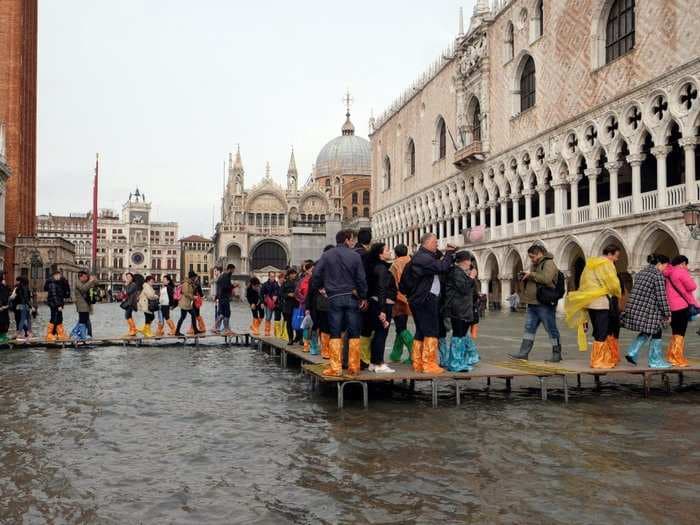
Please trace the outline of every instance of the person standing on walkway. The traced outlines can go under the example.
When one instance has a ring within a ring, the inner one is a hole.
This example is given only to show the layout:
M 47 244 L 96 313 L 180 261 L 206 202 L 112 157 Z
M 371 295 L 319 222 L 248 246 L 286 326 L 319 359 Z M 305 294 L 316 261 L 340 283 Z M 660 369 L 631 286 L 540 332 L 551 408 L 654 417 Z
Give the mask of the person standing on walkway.
M 194 287 L 193 310 L 197 326 L 195 331 L 193 326 L 189 333 L 206 333 L 206 325 L 201 313 L 201 308 L 203 307 L 204 293 L 201 283 L 201 279 L 199 275 L 196 275 L 193 283 Z
M 310 260 L 306 260 L 303 265 L 303 272 L 298 281 L 295 290 L 295 298 L 300 307 L 304 309 L 305 315 L 308 314 L 310 318 L 310 309 L 306 309 L 306 303 L 309 293 L 311 280 L 313 272 L 314 262 Z M 303 349 L 306 353 L 310 351 L 312 343 L 313 327 L 307 328 L 302 328 Z M 316 351 L 317 349 L 317 339 L 316 341 Z
M 534 243 L 528 250 L 528 256 L 531 262 L 531 270 L 523 273 L 521 279 L 524 284 L 524 290 L 522 296 L 522 301 L 527 307 L 523 339 L 518 353 L 509 355 L 510 358 L 526 360 L 534 345 L 536 333 L 540 323 L 544 324 L 545 329 L 549 335 L 552 347 L 552 357 L 550 362 L 561 362 L 561 355 L 560 334 L 556 322 L 556 304 L 543 304 L 539 299 L 539 288 L 548 288 L 550 293 L 556 290 L 559 271 L 553 259 L 553 255 L 540 243 Z
M 183 323 L 188 314 L 191 316 L 191 332 L 196 335 L 200 333 L 197 326 L 197 321 L 193 305 L 195 294 L 196 279 L 197 275 L 194 271 L 189 271 L 188 278 L 181 283 L 181 289 L 180 297 L 178 301 L 178 305 L 180 309 L 180 317 L 177 323 L 175 335 L 182 336 L 181 329 Z
M 50 277 L 45 283 L 44 290 L 47 294 L 47 304 L 50 310 L 50 320 L 47 326 L 46 340 L 65 340 L 67 339 L 63 325 L 63 308 L 65 304 L 65 288 L 60 271 L 56 268 Z
M 85 270 L 81 270 L 78 274 L 78 281 L 75 286 L 75 304 L 78 315 L 78 321 L 71 332 L 71 337 L 76 340 L 84 341 L 92 338 L 92 329 L 90 317 L 92 310 L 92 305 L 95 301 L 94 296 L 95 290 L 97 286 L 97 280 Z
M 384 359 L 386 341 L 391 323 L 393 307 L 396 301 L 397 289 L 394 278 L 389 270 L 390 266 L 391 252 L 387 244 L 379 242 L 372 245 L 368 257 L 368 264 L 369 272 L 367 279 L 370 317 L 374 323 L 370 348 L 371 352 L 371 360 L 368 371 L 380 374 L 385 373 L 392 373 L 396 371 L 385 364 Z
M 138 331 L 142 333 L 146 337 L 152 337 L 151 325 L 155 317 L 154 312 L 159 309 L 159 301 L 158 296 L 153 288 L 154 278 L 152 275 L 148 275 L 143 281 L 139 295 L 138 306 L 138 310 L 144 313 L 144 324 Z
M 299 344 L 303 343 L 301 330 L 294 330 L 292 323 L 293 319 L 294 310 L 299 306 L 296 300 L 295 295 L 298 274 L 296 268 L 289 268 L 285 276 L 285 281 L 282 288 L 283 312 L 288 340 L 288 345 Z
M 371 356 L 370 348 L 372 335 L 374 327 L 374 320 L 372 319 L 368 308 L 361 312 L 361 326 L 360 345 L 361 367 L 363 368 L 370 364 Z M 368 277 L 371 271 L 369 267 L 369 254 L 371 246 L 372 236 L 371 228 L 363 228 L 358 231 L 354 251 L 360 255 L 366 276 Z
M 275 309 L 279 300 L 280 292 L 280 288 L 276 278 L 276 273 L 273 271 L 268 273 L 268 280 L 263 285 L 261 291 L 263 297 L 264 315 L 265 322 L 264 333 L 265 336 L 271 336 L 272 325 Z M 275 327 L 275 335 L 278 336 L 278 329 L 276 324 Z
M 324 290 L 316 287 L 312 278 L 306 302 L 306 309 L 309 313 L 313 322 L 313 329 L 320 347 L 320 355 L 325 359 L 330 359 L 330 330 L 328 322 L 328 299 Z M 324 248 L 323 253 L 335 247 L 332 245 L 328 245 Z
M 4 272 L 0 271 L 0 344 L 5 343 L 9 340 L 8 335 L 10 323 L 9 310 L 10 312 L 10 290 L 6 283 Z
M 342 230 L 336 234 L 336 247 L 325 252 L 317 263 L 312 280 L 312 286 L 325 290 L 329 308 L 328 317 L 330 332 L 330 364 L 322 373 L 326 376 L 342 376 L 342 363 L 343 341 L 341 337 L 344 330 L 349 340 L 348 371 L 350 375 L 360 374 L 360 350 L 361 312 L 367 308 L 367 282 L 361 256 L 353 250 L 354 240 L 352 232 L 348 230 Z
M 668 257 L 662 254 L 652 254 L 647 257 L 648 265 L 635 276 L 633 287 L 621 318 L 622 326 L 629 330 L 640 333 L 630 346 L 625 357 L 631 364 L 636 365 L 640 349 L 651 339 L 648 357 L 648 364 L 650 368 L 667 368 L 671 366 L 664 358 L 661 351 L 662 330 L 671 320 L 671 311 L 668 303 L 663 272 L 668 265 L 669 261 Z
M 390 268 L 397 290 L 396 301 L 392 309 L 392 313 L 395 329 L 395 341 L 389 359 L 392 362 L 402 362 L 403 350 L 405 346 L 408 356 L 403 362 L 407 364 L 411 364 L 411 360 L 410 356 L 413 343 L 413 336 L 407 327 L 410 314 L 410 309 L 408 303 L 408 298 L 397 289 L 404 269 L 411 259 L 408 255 L 408 249 L 405 244 L 400 244 L 394 247 L 395 258 Z
M 250 280 L 246 290 L 246 298 L 251 312 L 252 318 L 250 329 L 252 335 L 259 336 L 259 329 L 262 319 L 264 316 L 262 305 L 261 286 L 260 280 L 256 277 L 252 277 Z
M 684 354 L 684 345 L 685 335 L 691 315 L 691 310 L 696 310 L 699 306 L 695 297 L 696 285 L 688 270 L 688 260 L 686 256 L 680 255 L 672 259 L 671 264 L 662 272 L 665 278 L 667 299 L 671 312 L 671 322 L 672 334 L 667 351 L 667 359 L 672 365 L 682 367 L 690 366 Z
M 283 318 L 284 302 L 284 297 L 282 292 L 286 278 L 286 272 L 279 272 L 277 278 L 277 283 L 279 287 L 279 296 L 275 306 L 274 315 L 275 336 L 280 339 L 285 340 L 289 337 L 288 336 L 285 322 Z
M 161 281 L 161 286 L 159 292 L 159 322 L 157 334 L 159 336 L 164 336 L 164 328 L 167 323 L 168 329 L 168 335 L 174 335 L 176 328 L 174 322 L 171 318 L 171 310 L 176 304 L 174 300 L 174 293 L 175 287 L 171 276 L 167 274 L 163 274 Z
M 31 318 L 30 314 L 31 308 L 31 294 L 27 277 L 20 276 L 16 278 L 16 284 L 11 296 L 11 298 L 20 314 L 20 320 L 17 331 L 16 340 L 22 340 L 32 337 L 31 326 Z M 51 340 L 56 340 L 54 335 Z
M 404 270 L 400 283 L 400 291 L 408 296 L 409 304 L 416 326 L 416 331 L 412 347 L 412 364 L 414 371 L 421 373 L 438 374 L 445 371 L 438 364 L 438 340 L 440 333 L 440 315 L 439 308 L 441 291 L 440 276 L 448 271 L 453 265 L 455 246 L 447 244 L 445 256 L 440 260 L 437 249 L 438 242 L 436 234 L 428 232 L 421 237 L 421 246 L 413 257 L 410 264 Z
M 478 292 L 475 280 L 471 278 L 472 260 L 472 254 L 467 251 L 460 251 L 456 253 L 454 266 L 450 269 L 445 280 L 444 305 L 444 316 L 449 318 L 452 326 L 452 336 L 447 359 L 444 366 L 451 372 L 470 371 L 480 360 L 476 345 L 470 336 L 470 329 L 475 320 L 475 311 L 477 307 Z
M 218 308 L 217 293 L 217 286 L 218 280 L 222 273 L 222 267 L 218 266 L 214 266 L 212 273 L 212 280 L 210 286 L 210 290 L 209 294 L 212 301 L 214 305 L 214 320 L 213 324 L 212 333 L 219 333 L 221 324 L 222 324 L 222 319 L 219 314 Z
M 233 282 L 233 274 L 235 270 L 235 265 L 228 264 L 225 272 L 221 273 L 216 283 L 216 298 L 215 303 L 217 308 L 219 321 L 214 327 L 213 333 L 220 333 L 219 325 L 222 327 L 224 335 L 230 335 L 231 300 L 234 287 Z
M 578 290 L 569 292 L 566 297 L 564 306 L 566 314 L 566 320 L 570 327 L 577 329 L 577 336 L 579 351 L 587 351 L 586 328 L 589 320 L 592 326 L 594 341 L 590 356 L 590 368 L 608 369 L 613 368 L 620 362 L 620 357 L 615 344 L 611 344 L 611 330 L 615 329 L 613 316 L 620 314 L 613 308 L 621 298 L 621 286 L 614 264 L 619 260 L 620 248 L 612 244 L 604 247 L 602 257 L 593 257 L 589 258 L 582 273 Z M 618 301 L 612 302 L 613 296 Z
M 137 330 L 135 322 L 133 318 L 133 314 L 137 309 L 139 293 L 139 285 L 135 282 L 134 275 L 130 272 L 124 273 L 124 280 L 125 286 L 124 297 L 120 305 L 124 311 L 125 319 L 128 325 L 128 331 L 127 336 L 132 337 L 136 336 Z
M 519 305 L 520 303 L 520 299 L 519 294 L 515 291 L 509 295 L 506 299 L 509 305 L 510 311 L 512 313 L 516 313 Z

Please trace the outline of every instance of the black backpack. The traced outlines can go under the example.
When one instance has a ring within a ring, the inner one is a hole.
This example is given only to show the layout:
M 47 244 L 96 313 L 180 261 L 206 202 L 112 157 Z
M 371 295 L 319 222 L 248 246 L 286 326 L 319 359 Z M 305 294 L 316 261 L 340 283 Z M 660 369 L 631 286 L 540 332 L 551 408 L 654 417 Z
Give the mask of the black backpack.
M 538 285 L 536 295 L 538 302 L 543 305 L 556 306 L 559 300 L 563 298 L 566 292 L 565 277 L 561 271 L 558 271 L 554 289 L 543 285 Z
M 403 270 L 399 284 L 399 291 L 403 294 L 409 299 L 414 292 L 416 285 L 416 278 L 412 268 L 412 260 L 406 264 Z

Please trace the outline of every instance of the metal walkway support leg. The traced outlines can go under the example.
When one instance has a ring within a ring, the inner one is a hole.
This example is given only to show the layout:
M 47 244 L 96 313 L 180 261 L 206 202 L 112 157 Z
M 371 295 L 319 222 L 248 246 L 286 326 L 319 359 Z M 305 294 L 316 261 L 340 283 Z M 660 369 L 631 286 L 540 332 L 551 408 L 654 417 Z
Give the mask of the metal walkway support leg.
M 668 374 L 662 374 L 662 380 L 666 393 L 671 393 L 671 389 L 670 380 Z
M 431 381 L 432 393 L 432 406 L 433 408 L 437 408 L 438 404 L 438 383 L 436 379 L 432 379 Z
M 546 380 L 546 376 L 537 377 L 539 378 L 541 389 L 541 399 L 545 402 L 548 398 Z
M 338 381 L 337 386 L 337 399 L 338 409 L 343 409 L 344 401 L 344 392 L 343 383 Z
M 678 375 L 678 383 L 679 387 L 683 386 L 684 378 L 684 376 L 683 372 L 679 372 Z
M 562 374 L 562 378 L 564 393 L 564 400 L 565 404 L 568 404 L 569 400 L 568 384 L 568 380 L 566 374 L 564 374 L 563 376 Z
M 461 405 L 461 390 L 459 380 L 455 380 L 456 398 L 456 405 L 459 406 Z
M 512 378 L 508 377 L 505 379 L 506 383 L 506 392 L 511 392 L 512 388 L 511 382 L 512 380 Z
M 646 372 L 644 373 L 643 374 L 643 378 L 644 398 L 649 397 L 650 393 L 650 374 Z
M 368 408 L 368 386 L 366 381 L 350 380 L 352 381 L 341 381 L 337 382 L 338 400 L 338 408 L 343 410 L 344 406 L 344 389 L 347 385 L 352 384 L 358 384 L 361 386 L 363 393 L 363 408 Z
M 577 374 L 577 387 L 580 388 L 581 388 L 581 374 Z
M 596 388 L 597 391 L 601 390 L 601 386 L 600 375 L 595 374 L 594 377 Z

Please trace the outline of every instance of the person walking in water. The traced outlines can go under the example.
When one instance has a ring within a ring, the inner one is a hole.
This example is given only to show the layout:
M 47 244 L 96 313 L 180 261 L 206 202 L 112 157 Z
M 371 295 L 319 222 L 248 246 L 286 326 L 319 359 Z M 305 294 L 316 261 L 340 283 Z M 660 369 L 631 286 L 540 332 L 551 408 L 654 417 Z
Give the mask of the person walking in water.
M 87 271 L 81 270 L 78 274 L 78 281 L 75 286 L 75 304 L 78 315 L 78 320 L 71 332 L 71 338 L 78 341 L 85 341 L 92 338 L 92 329 L 90 317 L 92 310 L 92 305 L 95 301 L 94 296 L 94 292 L 97 286 L 97 282 L 94 276 L 90 275 Z
M 137 331 L 136 324 L 133 318 L 133 314 L 137 309 L 139 294 L 139 287 L 134 279 L 134 275 L 130 272 L 124 273 L 124 281 L 125 285 L 124 298 L 120 305 L 122 309 L 124 309 L 125 320 L 127 321 L 128 329 L 127 337 L 133 337 L 137 335 Z
M 50 310 L 50 320 L 47 326 L 46 340 L 66 340 L 67 338 L 63 324 L 63 308 L 65 304 L 66 296 L 66 288 L 63 282 L 61 273 L 58 269 L 54 269 L 52 275 L 46 282 L 44 286 L 44 290 L 47 294 L 47 304 Z
M 181 329 L 183 323 L 188 314 L 191 316 L 192 331 L 195 335 L 200 333 L 197 326 L 197 320 L 193 308 L 193 304 L 195 296 L 195 281 L 197 274 L 193 271 L 189 271 L 188 278 L 181 283 L 180 291 L 180 297 L 178 301 L 178 305 L 180 309 L 180 317 L 177 324 L 175 335 L 178 336 L 182 336 Z
M 668 265 L 669 261 L 668 257 L 662 254 L 650 254 L 647 259 L 648 265 L 636 274 L 633 287 L 621 318 L 622 326 L 629 330 L 640 333 L 627 350 L 626 358 L 633 366 L 637 364 L 639 350 L 651 339 L 648 357 L 648 364 L 650 368 L 667 368 L 671 366 L 663 357 L 661 349 L 662 330 L 671 320 L 671 311 L 668 303 L 663 273 Z
M 413 343 L 413 336 L 407 327 L 410 314 L 410 310 L 407 297 L 402 293 L 398 289 L 402 274 L 405 267 L 411 259 L 408 255 L 408 249 L 405 244 L 400 244 L 394 247 L 395 258 L 390 268 L 397 290 L 396 301 L 392 308 L 392 314 L 394 322 L 395 332 L 395 338 L 392 350 L 389 357 L 390 362 L 402 362 L 403 350 L 405 346 L 408 356 L 403 362 L 409 364 L 411 363 L 410 356 Z
M 668 360 L 673 366 L 686 367 L 690 364 L 684 354 L 684 347 L 685 335 L 692 310 L 698 308 L 698 303 L 694 295 L 697 286 L 688 270 L 688 258 L 682 254 L 672 259 L 671 263 L 663 272 L 665 278 L 667 298 L 671 312 L 671 324 L 672 334 L 666 354 Z
M 577 329 L 578 346 L 580 351 L 586 351 L 587 345 L 585 330 L 589 321 L 592 325 L 594 341 L 590 356 L 590 368 L 610 369 L 615 367 L 620 360 L 616 345 L 610 343 L 611 329 L 615 327 L 611 316 L 616 314 L 612 309 L 613 304 L 610 298 L 615 297 L 619 301 L 621 297 L 621 285 L 614 264 L 619 260 L 620 250 L 617 245 L 609 245 L 604 248 L 602 257 L 593 257 L 589 258 L 582 273 L 578 290 L 569 292 L 566 297 L 564 306 L 566 314 L 566 320 L 570 327 Z
M 522 296 L 522 302 L 527 305 L 524 333 L 520 348 L 517 354 L 508 355 L 514 359 L 527 360 L 534 345 L 537 330 L 540 324 L 544 324 L 545 329 L 549 335 L 552 347 L 552 357 L 550 362 L 561 362 L 561 355 L 560 334 L 556 322 L 556 304 L 544 304 L 540 302 L 538 292 L 540 287 L 547 288 L 552 292 L 556 289 L 559 271 L 554 262 L 552 254 L 540 243 L 534 243 L 528 250 L 528 256 L 531 262 L 531 270 L 522 273 L 521 279 L 524 283 L 524 290 Z

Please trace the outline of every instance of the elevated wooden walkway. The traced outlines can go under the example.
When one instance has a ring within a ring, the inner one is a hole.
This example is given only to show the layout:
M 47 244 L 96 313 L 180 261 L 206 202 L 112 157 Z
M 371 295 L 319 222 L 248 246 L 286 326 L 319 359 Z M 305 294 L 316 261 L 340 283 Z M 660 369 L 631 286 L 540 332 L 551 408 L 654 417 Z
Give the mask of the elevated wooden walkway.
M 542 400 L 548 400 L 548 380 L 555 379 L 562 382 L 564 403 L 569 402 L 569 377 L 576 376 L 578 387 L 581 387 L 581 376 L 589 375 L 594 377 L 597 389 L 601 387 L 600 380 L 601 376 L 626 375 L 637 375 L 642 377 L 645 397 L 649 395 L 653 376 L 661 376 L 664 387 L 670 392 L 670 375 L 677 375 L 679 384 L 683 383 L 685 373 L 700 372 L 700 360 L 691 359 L 689 367 L 680 368 L 656 369 L 623 363 L 612 369 L 592 369 L 587 360 L 566 360 L 556 364 L 540 361 L 503 360 L 496 362 L 481 362 L 470 372 L 446 372 L 437 375 L 416 373 L 411 366 L 396 362 L 390 365 L 396 372 L 389 374 L 378 374 L 364 370 L 356 376 L 327 377 L 321 373 L 328 362 L 319 356 L 309 355 L 300 345 L 287 345 L 286 342 L 273 337 L 252 337 L 258 341 L 258 347 L 280 357 L 282 366 L 287 367 L 289 355 L 294 356 L 302 362 L 302 371 L 310 376 L 314 390 L 320 383 L 336 384 L 339 409 L 344 407 L 344 390 L 347 385 L 356 384 L 362 388 L 364 408 L 368 406 L 368 383 L 407 383 L 412 390 L 417 382 L 431 382 L 432 407 L 438 407 L 438 390 L 441 383 L 453 383 L 455 388 L 457 405 L 461 404 L 461 385 L 466 381 L 484 379 L 490 388 L 493 379 L 501 379 L 505 381 L 505 391 L 511 391 L 513 379 L 534 378 L 538 381 Z

